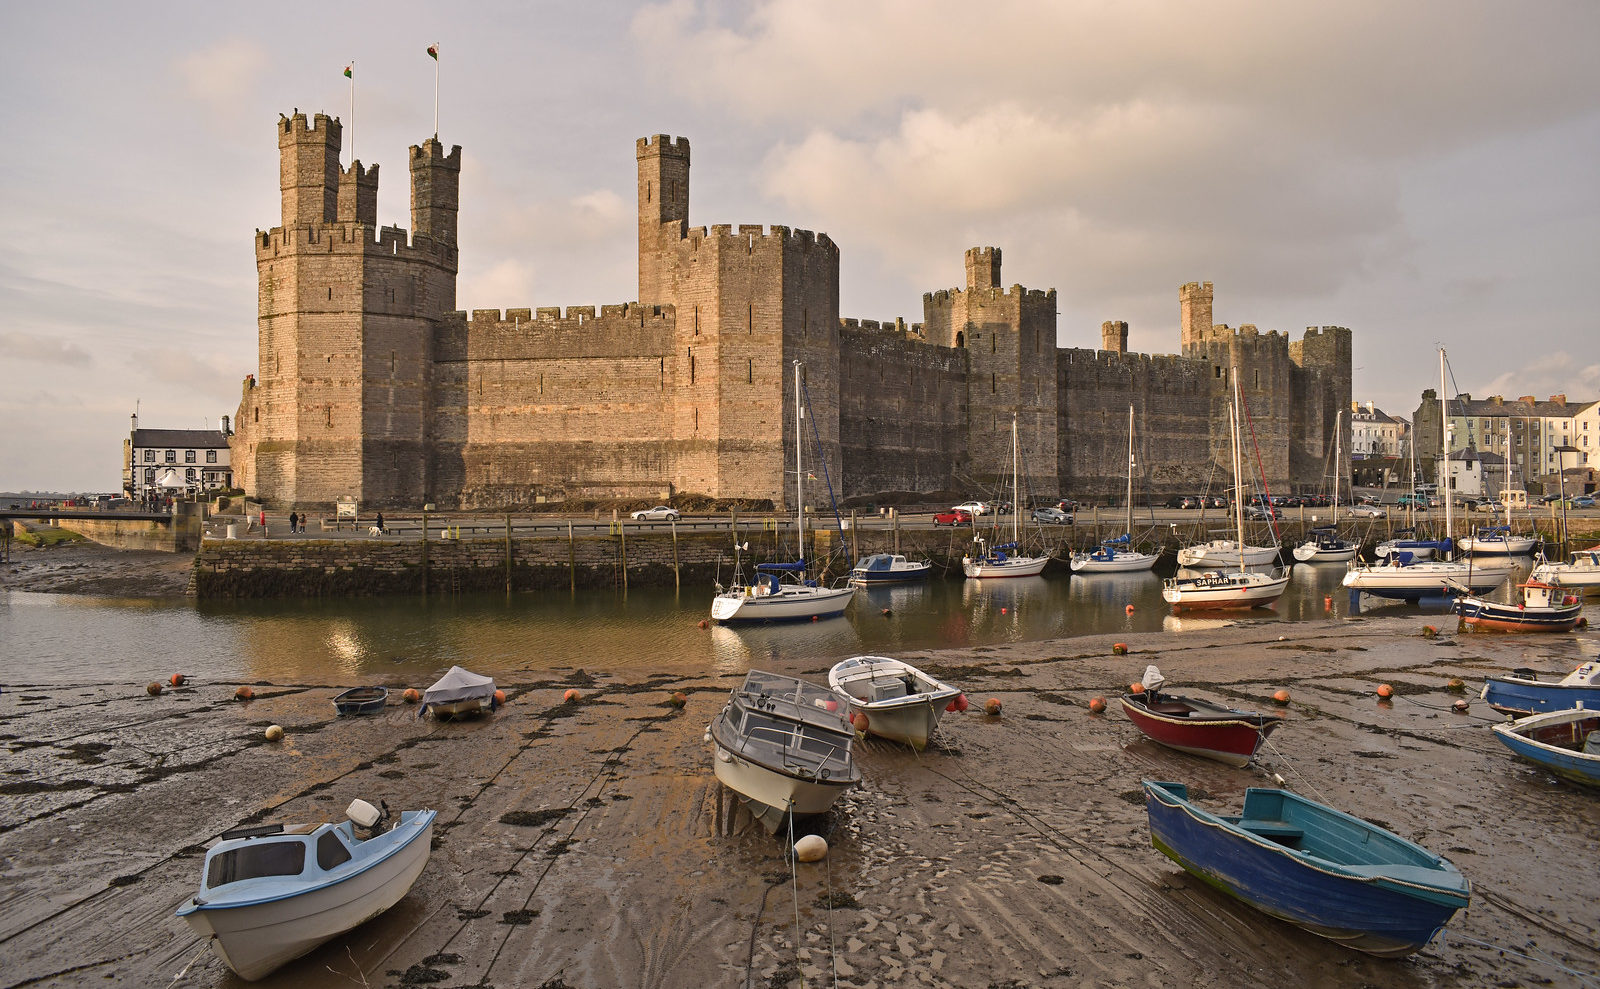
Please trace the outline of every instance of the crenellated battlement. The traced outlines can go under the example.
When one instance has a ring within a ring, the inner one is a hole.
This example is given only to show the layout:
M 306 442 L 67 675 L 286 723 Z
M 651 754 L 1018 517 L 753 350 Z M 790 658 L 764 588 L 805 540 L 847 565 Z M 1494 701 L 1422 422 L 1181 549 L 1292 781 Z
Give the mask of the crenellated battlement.
M 840 317 L 840 330 L 890 334 L 916 342 L 926 342 L 923 323 L 907 323 L 903 317 L 881 321 L 848 317 Z
M 818 249 L 837 254 L 838 248 L 827 234 L 775 224 L 769 226 L 760 224 L 714 224 L 709 226 L 689 227 L 681 240 L 695 250 L 713 244 L 721 249 L 738 248 L 754 252 L 765 247 L 798 248 L 803 251 Z
M 255 251 L 258 262 L 285 255 L 310 253 L 331 254 L 363 254 L 376 257 L 385 256 L 453 266 L 458 252 L 454 246 L 441 244 L 428 238 L 412 238 L 405 228 L 390 226 L 375 228 L 366 224 L 350 222 L 334 222 L 288 229 L 279 226 L 265 231 L 257 229 L 255 239 Z
M 419 145 L 410 145 L 409 154 L 414 169 L 420 165 L 429 165 L 459 172 L 461 165 L 461 147 L 455 144 L 447 154 L 443 149 L 444 145 L 435 138 L 428 138 Z
M 336 141 L 342 136 L 342 125 L 339 117 L 330 117 L 324 113 L 318 112 L 309 121 L 306 114 L 296 109 L 292 115 L 280 115 L 278 128 L 280 145 L 318 140 L 331 140 Z
M 942 289 L 923 293 L 922 299 L 924 308 L 945 309 L 951 308 L 961 301 L 974 301 L 984 302 L 997 299 L 1018 300 L 1036 304 L 1053 303 L 1057 296 L 1057 289 L 1026 289 L 1019 284 L 1002 289 L 993 288 L 972 292 L 959 288 Z
M 690 156 L 690 143 L 687 137 L 679 137 L 674 140 L 669 135 L 659 134 L 636 139 L 636 157 L 644 157 L 649 154 L 680 157 L 687 160 Z
M 652 320 L 673 320 L 675 309 L 671 306 L 620 303 L 599 306 L 589 305 L 575 305 L 566 307 L 512 308 L 502 311 L 498 309 L 479 309 L 452 312 L 447 318 L 477 329 L 495 329 L 503 327 L 514 327 L 529 323 L 550 324 L 562 324 L 575 328 L 598 321 L 622 319 L 636 322 Z

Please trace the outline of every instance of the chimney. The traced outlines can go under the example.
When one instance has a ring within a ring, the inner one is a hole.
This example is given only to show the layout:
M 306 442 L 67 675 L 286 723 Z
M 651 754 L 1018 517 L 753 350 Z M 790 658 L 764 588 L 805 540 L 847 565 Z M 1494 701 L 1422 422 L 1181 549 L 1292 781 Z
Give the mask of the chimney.
M 1536 400 L 1535 396 L 1529 395 L 1519 396 L 1518 401 L 1524 403 L 1531 404 L 1536 404 Z
M 1567 404 L 1567 396 L 1564 394 L 1555 394 L 1550 396 L 1550 403 L 1557 403 L 1563 405 Z
M 1374 403 L 1370 401 L 1365 404 L 1369 415 L 1375 415 Z

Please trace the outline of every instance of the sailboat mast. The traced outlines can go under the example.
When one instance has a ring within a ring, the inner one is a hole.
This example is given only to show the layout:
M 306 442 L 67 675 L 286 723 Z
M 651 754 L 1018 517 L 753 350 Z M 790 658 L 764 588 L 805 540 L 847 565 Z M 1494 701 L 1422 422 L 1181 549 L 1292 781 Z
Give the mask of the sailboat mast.
M 1019 444 L 1018 437 L 1017 416 L 1014 412 L 1012 427 L 1013 451 L 1013 496 L 1012 500 L 1013 516 L 1013 543 L 1018 543 L 1020 539 L 1019 528 L 1019 515 L 1020 511 L 1019 496 Z
M 1242 573 L 1245 569 L 1243 512 L 1244 494 L 1244 486 L 1242 482 L 1242 468 L 1240 456 L 1239 428 L 1238 417 L 1240 399 L 1238 377 L 1238 367 L 1233 367 L 1234 396 L 1230 406 L 1230 432 L 1232 460 L 1235 484 L 1236 543 L 1239 553 L 1239 568 Z
M 1339 490 L 1342 478 L 1341 470 L 1342 464 L 1342 408 L 1336 415 L 1336 449 L 1334 467 L 1333 516 L 1333 523 L 1336 527 L 1338 520 Z
M 797 545 L 800 560 L 805 560 L 803 489 L 804 472 L 802 463 L 804 403 L 802 399 L 801 380 L 801 361 L 794 360 L 794 379 L 795 383 L 794 396 L 796 412 L 796 444 L 795 448 L 796 460 L 796 501 L 797 523 Z
M 1127 529 L 1131 545 L 1131 530 L 1133 526 L 1133 481 L 1134 459 L 1134 406 L 1130 403 L 1129 412 L 1128 460 L 1127 497 L 1126 505 Z
M 1452 500 L 1449 489 L 1449 435 L 1447 413 L 1446 386 L 1446 353 L 1442 346 L 1439 350 L 1440 374 L 1440 391 L 1441 437 L 1442 441 L 1441 474 L 1436 489 L 1441 491 L 1445 502 L 1445 540 L 1451 539 L 1453 531 Z

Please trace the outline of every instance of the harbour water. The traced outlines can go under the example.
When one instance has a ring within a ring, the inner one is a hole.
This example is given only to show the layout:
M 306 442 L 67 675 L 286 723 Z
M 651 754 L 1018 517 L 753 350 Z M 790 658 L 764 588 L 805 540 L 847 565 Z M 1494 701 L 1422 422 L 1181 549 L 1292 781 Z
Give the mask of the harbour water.
M 767 661 L 789 664 L 851 655 L 986 646 L 1095 634 L 1192 631 L 1231 623 L 1298 623 L 1346 615 L 1350 606 L 1340 566 L 1295 566 L 1289 590 L 1274 608 L 1220 615 L 1174 616 L 1161 598 L 1161 578 L 1157 574 L 1102 575 L 1091 579 L 1061 576 L 987 581 L 936 579 L 920 584 L 861 589 L 845 617 L 800 626 L 698 627 L 709 611 L 712 588 L 563 593 L 193 603 L 182 599 L 127 599 L 0 591 L 0 663 L 10 683 L 79 683 L 121 678 L 147 668 L 151 677 L 177 670 L 215 680 L 294 682 L 354 682 L 398 676 L 422 676 L 456 663 L 488 674 L 565 669 L 679 672 L 739 672 Z M 1381 607 L 1386 614 L 1420 611 L 1369 599 L 1361 607 Z

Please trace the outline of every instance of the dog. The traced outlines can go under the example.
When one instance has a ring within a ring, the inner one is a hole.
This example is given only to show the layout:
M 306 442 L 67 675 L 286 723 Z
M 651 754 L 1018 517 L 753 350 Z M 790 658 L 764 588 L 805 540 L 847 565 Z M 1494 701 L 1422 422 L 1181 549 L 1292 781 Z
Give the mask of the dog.
M 369 536 L 380 536 L 384 534 L 384 530 L 376 526 L 369 527 Z

